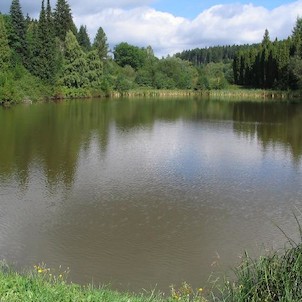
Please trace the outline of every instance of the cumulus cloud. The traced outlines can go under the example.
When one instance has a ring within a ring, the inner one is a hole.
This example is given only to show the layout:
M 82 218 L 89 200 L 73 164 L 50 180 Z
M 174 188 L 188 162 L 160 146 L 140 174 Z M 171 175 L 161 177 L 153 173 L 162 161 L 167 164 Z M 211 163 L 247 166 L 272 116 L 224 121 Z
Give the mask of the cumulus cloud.
M 160 12 L 147 7 L 142 7 L 129 10 L 115 9 L 107 9 L 97 14 L 85 16 L 76 16 L 75 19 L 77 23 L 86 25 L 93 38 L 98 27 L 102 26 L 108 37 L 111 45 L 115 45 L 121 42 L 125 41 L 138 46 L 146 46 L 151 45 L 158 54 L 167 53 L 181 43 L 178 36 L 178 29 L 183 23 L 187 22 L 185 18 L 176 17 L 168 13 Z
M 245 5 L 241 4 L 216 5 L 200 13 L 195 19 L 191 20 L 185 18 L 177 17 L 169 13 L 160 12 L 148 7 L 141 7 L 127 10 L 123 9 L 106 9 L 94 14 L 84 16 L 80 15 L 76 16 L 77 23 L 86 24 L 92 36 L 96 33 L 98 26 L 102 26 L 107 34 L 110 44 L 113 45 L 125 41 L 140 46 L 152 46 L 158 56 L 170 54 L 187 49 L 217 45 L 234 44 L 256 43 L 261 41 L 266 27 L 269 31 L 272 39 L 278 38 L 280 39 L 285 38 L 290 35 L 298 15 L 302 15 L 302 0 L 289 4 L 280 6 L 272 10 L 250 4 Z
M 271 10 L 251 4 L 237 4 L 216 5 L 202 12 L 193 20 L 175 16 L 170 13 L 158 11 L 149 6 L 156 0 L 105 0 L 101 1 L 97 0 L 84 1 L 76 0 L 69 0 L 77 26 L 86 24 L 92 40 L 98 28 L 102 26 L 106 33 L 111 47 L 123 41 L 140 46 L 152 46 L 158 56 L 170 54 L 187 49 L 217 45 L 255 43 L 260 42 L 266 28 L 269 30 L 271 38 L 285 38 L 290 35 L 298 15 L 302 16 L 302 0 L 283 5 Z M 34 6 L 32 0 L 21 0 L 23 10 L 37 16 L 39 10 L 36 0 Z M 9 1 L 0 4 L 0 11 L 5 11 L 5 6 L 9 6 Z M 53 6 L 57 0 L 51 0 Z

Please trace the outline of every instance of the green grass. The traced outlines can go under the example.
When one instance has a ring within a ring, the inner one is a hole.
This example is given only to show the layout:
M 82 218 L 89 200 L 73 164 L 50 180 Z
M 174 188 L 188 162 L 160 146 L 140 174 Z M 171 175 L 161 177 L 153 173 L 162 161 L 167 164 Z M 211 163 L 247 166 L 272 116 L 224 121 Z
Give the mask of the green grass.
M 65 273 L 56 274 L 51 270 L 38 266 L 33 271 L 22 274 L 12 271 L 5 263 L 2 263 L 0 273 L 0 302 L 33 302 L 37 301 L 46 302 L 71 302 L 81 301 L 86 302 L 101 301 L 132 302 L 163 301 L 159 296 L 153 293 L 142 295 L 136 295 L 125 293 L 120 293 L 104 288 L 95 288 L 92 286 L 83 287 L 73 284 L 68 284 L 65 280 Z
M 215 300 L 218 301 L 268 301 L 266 302 L 279 301 L 289 302 L 296 301 L 302 301 L 302 245 L 290 248 L 282 255 L 274 253 L 256 260 L 252 259 L 246 255 L 242 263 L 235 271 L 237 277 L 235 282 L 226 282 L 225 286 L 221 289 L 220 297 Z
M 224 286 L 220 289 L 220 295 L 212 299 L 215 301 L 231 302 L 235 301 L 268 302 L 280 301 L 285 302 L 295 302 L 302 301 L 302 243 L 298 244 L 287 235 L 282 229 L 276 226 L 285 236 L 288 240 L 287 247 L 280 251 L 270 251 L 267 255 L 259 257 L 258 259 L 252 259 L 246 252 L 239 267 L 234 270 L 236 277 L 234 282 L 226 281 Z M 302 242 L 302 227 L 296 215 L 294 216 L 298 226 L 300 237 L 300 242 Z

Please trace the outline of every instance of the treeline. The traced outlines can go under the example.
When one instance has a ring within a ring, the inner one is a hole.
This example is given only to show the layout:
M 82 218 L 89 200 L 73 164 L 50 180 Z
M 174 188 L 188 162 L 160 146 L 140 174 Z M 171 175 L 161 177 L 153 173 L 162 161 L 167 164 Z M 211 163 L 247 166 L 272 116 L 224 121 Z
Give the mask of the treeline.
M 111 52 L 107 42 L 107 37 L 102 27 L 98 29 L 96 36 L 91 42 L 86 26 L 82 24 L 78 30 L 74 23 L 70 6 L 66 0 L 57 0 L 55 8 L 51 8 L 49 0 L 42 0 L 40 13 L 38 19 L 33 19 L 28 16 L 24 17 L 19 0 L 12 0 L 9 14 L 0 16 L 0 103 L 5 102 L 42 99 L 46 97 L 62 98 L 67 97 L 82 97 L 110 95 L 116 91 L 123 93 L 129 90 L 142 89 L 192 89 L 196 90 L 215 89 L 227 89 L 231 83 L 249 87 L 287 89 L 297 89 L 302 87 L 302 22 L 299 18 L 291 36 L 287 40 L 271 42 L 267 31 L 262 43 L 253 45 L 212 47 L 187 51 L 160 59 L 155 56 L 151 46 L 142 48 L 123 42 L 117 45 Z
M 236 55 L 233 62 L 234 82 L 239 85 L 250 87 L 269 89 L 279 89 L 284 90 L 291 89 L 293 90 L 302 88 L 302 19 L 298 18 L 292 34 L 288 39 L 280 41 L 276 40 L 272 42 L 270 39 L 268 30 L 266 30 L 261 44 L 257 46 L 252 46 L 246 49 L 239 51 Z
M 159 89 L 197 89 L 199 75 L 198 70 L 188 62 L 175 57 L 170 57 L 159 59 L 155 56 L 151 47 L 142 48 L 131 45 L 125 42 L 116 45 L 113 51 L 113 58 L 110 54 L 106 35 L 102 27 L 99 28 L 92 44 L 91 43 L 86 26 L 82 24 L 78 30 L 74 23 L 70 6 L 66 0 L 58 0 L 53 11 L 49 0 L 42 1 L 40 14 L 38 19 L 32 19 L 28 16 L 24 17 L 19 0 L 12 0 L 9 14 L 0 16 L 0 102 L 18 101 L 26 99 L 38 99 L 47 96 L 58 97 L 73 97 L 109 95 L 114 91 L 124 92 L 129 90 L 143 87 Z
M 290 37 L 281 41 L 271 41 L 268 30 L 265 31 L 262 42 L 258 44 L 248 45 L 219 46 L 199 49 L 187 50 L 176 54 L 176 57 L 189 61 L 196 66 L 204 70 L 206 65 L 214 63 L 225 64 L 225 68 L 231 62 L 233 67 L 232 73 L 227 67 L 227 72 L 223 72 L 228 83 L 233 83 L 245 87 L 266 89 L 289 90 L 302 89 L 302 18 L 297 18 L 296 24 Z
M 185 50 L 181 52 L 176 54 L 175 56 L 183 60 L 187 60 L 194 64 L 194 66 L 200 66 L 211 63 L 229 63 L 233 61 L 236 55 L 239 51 L 244 50 L 250 48 L 250 45 L 229 45 L 225 46 L 218 46 L 203 48 L 197 48 L 190 50 Z

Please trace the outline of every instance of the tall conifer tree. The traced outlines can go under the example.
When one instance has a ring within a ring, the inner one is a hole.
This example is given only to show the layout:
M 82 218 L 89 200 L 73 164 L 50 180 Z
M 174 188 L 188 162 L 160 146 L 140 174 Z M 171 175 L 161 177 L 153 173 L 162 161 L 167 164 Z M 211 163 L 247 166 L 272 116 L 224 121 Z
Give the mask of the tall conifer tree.
M 302 57 L 302 18 L 299 18 L 298 16 L 292 35 L 292 41 L 291 54 L 294 55 Z
M 82 48 L 83 50 L 87 52 L 88 51 L 91 49 L 91 44 L 87 31 L 87 27 L 83 25 L 81 25 L 79 31 L 77 35 L 77 39 L 79 44 Z
M 67 1 L 65 0 L 58 0 L 56 6 L 54 14 L 54 24 L 55 34 L 61 41 L 65 41 L 65 38 L 68 31 L 70 31 L 75 35 L 77 34 L 77 30 L 75 25 L 73 21 L 71 9 Z
M 65 44 L 64 62 L 62 82 L 64 86 L 71 88 L 81 88 L 87 86 L 89 83 L 87 76 L 87 72 L 88 68 L 86 59 L 86 55 L 82 49 L 73 33 L 69 30 L 66 35 Z
M 97 32 L 95 39 L 94 38 L 93 48 L 97 50 L 99 57 L 102 60 L 106 59 L 108 55 L 108 47 L 107 38 L 105 33 L 102 27 L 100 27 Z
M 24 18 L 19 0 L 13 0 L 10 8 L 11 26 L 11 31 L 9 35 L 9 42 L 11 47 L 14 51 L 17 56 L 17 58 L 19 57 L 24 66 L 28 67 L 28 47 L 26 37 L 26 23 Z

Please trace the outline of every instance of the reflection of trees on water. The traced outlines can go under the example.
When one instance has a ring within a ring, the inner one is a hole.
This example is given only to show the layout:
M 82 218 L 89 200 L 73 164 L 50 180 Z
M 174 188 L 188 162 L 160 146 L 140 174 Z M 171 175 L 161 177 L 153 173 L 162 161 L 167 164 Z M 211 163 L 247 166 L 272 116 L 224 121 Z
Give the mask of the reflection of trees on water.
M 0 133 L 0 175 L 6 176 L 16 175 L 22 184 L 28 176 L 31 165 L 38 163 L 42 167 L 46 177 L 50 185 L 63 181 L 66 185 L 72 183 L 76 170 L 77 163 L 80 150 L 90 145 L 93 131 L 97 131 L 98 135 L 100 150 L 105 151 L 106 149 L 108 132 L 106 127 L 108 126 L 106 110 L 106 106 L 103 106 L 101 112 L 96 112 L 95 107 L 88 103 L 84 105 L 76 102 L 62 103 L 61 104 L 37 105 L 29 107 L 18 106 L 9 110 L 4 112 L 0 112 L 0 127 L 2 131 Z
M 264 148 L 273 143 L 281 144 L 290 149 L 295 159 L 299 159 L 302 154 L 302 106 L 298 105 L 282 103 L 254 103 L 200 100 L 191 98 L 180 100 L 176 99 L 158 100 L 151 99 L 137 100 L 72 101 L 55 104 L 45 104 L 29 106 L 17 106 L 8 110 L 0 109 L 0 178 L 5 179 L 15 174 L 20 184 L 26 184 L 30 169 L 38 163 L 40 170 L 41 167 L 49 185 L 55 185 L 62 182 L 68 186 L 73 183 L 79 156 L 81 151 L 89 151 L 92 141 L 97 139 L 100 154 L 105 155 L 109 141 L 109 134 L 110 125 L 115 125 L 117 131 L 128 131 L 139 127 L 152 128 L 156 120 L 168 121 L 183 120 L 234 120 L 234 132 L 241 134 L 245 134 L 251 137 L 256 136 L 261 142 Z
M 234 131 L 240 134 L 244 134 L 250 137 L 257 137 L 261 143 L 263 148 L 265 149 L 270 145 L 278 144 L 290 151 L 295 161 L 299 161 L 302 154 L 302 104 L 281 103 L 263 102 L 261 103 L 234 103 L 234 110 L 233 118 L 234 122 Z
M 49 185 L 55 185 L 61 182 L 68 186 L 73 183 L 80 151 L 88 151 L 92 140 L 97 138 L 100 152 L 105 154 L 108 142 L 110 123 L 114 124 L 118 130 L 126 131 L 138 127 L 151 128 L 156 120 L 173 121 L 180 118 L 187 119 L 194 117 L 202 118 L 217 111 L 216 105 L 209 103 L 201 103 L 194 100 L 158 100 L 145 99 L 143 100 L 72 101 L 55 104 L 45 104 L 29 106 L 17 106 L 7 110 L 0 110 L 0 177 L 7 178 L 13 175 L 17 178 L 20 184 L 26 184 L 31 166 L 38 163 L 42 168 Z

